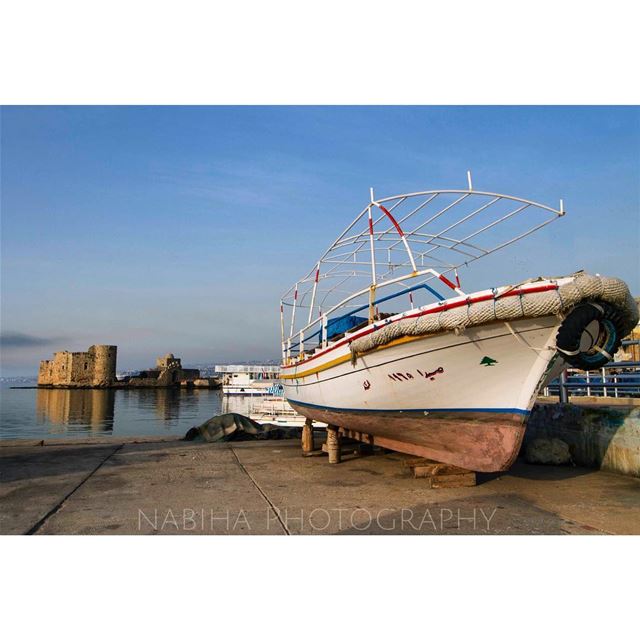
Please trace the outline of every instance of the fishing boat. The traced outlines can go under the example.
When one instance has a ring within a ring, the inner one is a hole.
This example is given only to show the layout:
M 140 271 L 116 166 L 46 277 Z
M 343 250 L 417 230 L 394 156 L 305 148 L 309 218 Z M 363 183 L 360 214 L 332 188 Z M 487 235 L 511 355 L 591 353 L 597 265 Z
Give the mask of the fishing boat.
M 622 339 L 638 322 L 638 308 L 623 280 L 580 272 L 560 277 L 541 276 L 509 285 L 508 264 L 501 264 L 501 281 L 470 293 L 460 280 L 479 282 L 484 274 L 473 268 L 476 262 L 521 241 L 565 215 L 563 202 L 556 208 L 511 195 L 474 190 L 469 173 L 467 189 L 419 191 L 376 199 L 371 189 L 368 203 L 301 280 L 295 283 L 280 300 L 282 363 L 280 375 L 286 399 L 299 414 L 340 429 L 345 435 L 395 450 L 478 471 L 494 472 L 507 469 L 517 457 L 532 406 L 541 387 L 569 366 L 595 370 L 611 360 Z

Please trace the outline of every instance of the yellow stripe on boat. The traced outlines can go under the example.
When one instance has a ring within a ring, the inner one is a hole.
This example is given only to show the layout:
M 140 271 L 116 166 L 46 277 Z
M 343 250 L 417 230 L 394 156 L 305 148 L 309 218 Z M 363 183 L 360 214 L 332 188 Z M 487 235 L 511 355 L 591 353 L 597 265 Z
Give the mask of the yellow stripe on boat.
M 351 353 L 334 359 L 328 362 L 303 372 L 286 375 L 281 375 L 280 379 L 284 380 L 297 379 L 303 378 L 337 366 L 351 359 Z M 393 347 L 405 343 L 428 338 L 439 334 L 428 334 L 430 335 L 412 336 L 405 336 L 394 340 L 384 345 L 379 346 L 366 353 L 371 353 Z

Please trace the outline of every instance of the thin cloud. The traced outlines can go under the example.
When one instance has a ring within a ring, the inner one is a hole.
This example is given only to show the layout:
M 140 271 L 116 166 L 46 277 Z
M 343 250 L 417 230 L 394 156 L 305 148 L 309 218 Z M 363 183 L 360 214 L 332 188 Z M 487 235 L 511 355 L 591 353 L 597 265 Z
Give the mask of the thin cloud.
M 0 346 L 4 348 L 28 348 L 36 346 L 44 346 L 52 344 L 58 341 L 60 338 L 43 337 L 26 334 L 18 332 L 5 332 L 0 335 Z

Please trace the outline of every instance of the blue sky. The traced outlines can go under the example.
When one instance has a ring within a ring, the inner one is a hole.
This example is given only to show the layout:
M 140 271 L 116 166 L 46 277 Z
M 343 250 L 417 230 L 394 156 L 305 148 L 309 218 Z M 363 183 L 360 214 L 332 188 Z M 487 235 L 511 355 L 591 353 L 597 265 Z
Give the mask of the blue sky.
M 473 170 L 474 188 L 513 194 L 555 206 L 564 197 L 567 215 L 541 232 L 489 259 L 465 280 L 467 290 L 507 283 L 538 275 L 564 275 L 580 268 L 625 278 L 635 295 L 640 295 L 640 109 L 631 107 L 7 107 L 1 112 L 2 335 L 2 375 L 34 374 L 39 360 L 59 349 L 83 350 L 93 342 L 119 345 L 119 367 L 151 367 L 156 356 L 170 350 L 187 362 L 262 360 L 279 356 L 278 296 L 310 266 L 367 201 L 370 185 L 380 196 L 425 189 L 466 187 L 466 169 Z

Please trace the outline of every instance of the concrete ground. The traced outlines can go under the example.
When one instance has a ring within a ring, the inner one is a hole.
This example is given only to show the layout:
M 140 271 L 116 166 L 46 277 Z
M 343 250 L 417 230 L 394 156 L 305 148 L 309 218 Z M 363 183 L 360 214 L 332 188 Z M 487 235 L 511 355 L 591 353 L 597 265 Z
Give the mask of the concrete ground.
M 347 534 L 640 534 L 640 479 L 586 468 L 529 466 L 520 460 L 504 474 L 479 474 L 477 487 L 455 489 L 428 489 L 424 480 L 413 478 L 401 454 L 384 452 L 348 459 L 337 465 L 329 465 L 326 456 L 303 458 L 298 441 L 273 441 L 209 444 L 178 441 L 112 441 L 63 443 L 49 440 L 43 446 L 25 443 L 0 446 L 0 533 L 5 534 L 300 534 L 340 533 Z

